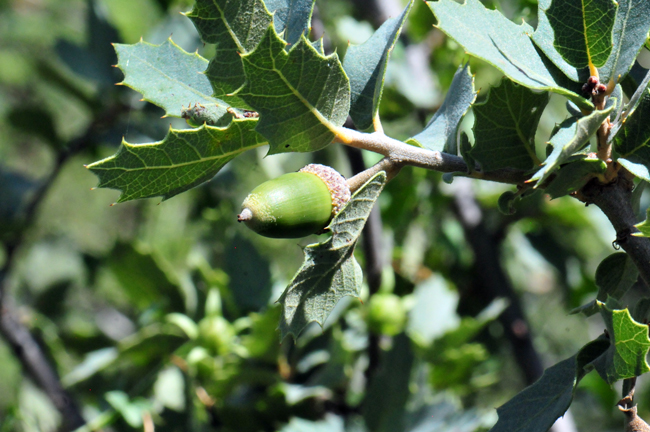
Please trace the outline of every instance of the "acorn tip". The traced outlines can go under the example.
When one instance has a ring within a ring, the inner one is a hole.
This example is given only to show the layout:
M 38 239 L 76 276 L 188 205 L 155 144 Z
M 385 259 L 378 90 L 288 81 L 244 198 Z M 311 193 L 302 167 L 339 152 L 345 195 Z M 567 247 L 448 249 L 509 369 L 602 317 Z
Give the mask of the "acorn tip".
M 238 222 L 243 222 L 248 221 L 252 219 L 253 215 L 252 211 L 248 208 L 244 208 L 240 214 L 238 216 Z

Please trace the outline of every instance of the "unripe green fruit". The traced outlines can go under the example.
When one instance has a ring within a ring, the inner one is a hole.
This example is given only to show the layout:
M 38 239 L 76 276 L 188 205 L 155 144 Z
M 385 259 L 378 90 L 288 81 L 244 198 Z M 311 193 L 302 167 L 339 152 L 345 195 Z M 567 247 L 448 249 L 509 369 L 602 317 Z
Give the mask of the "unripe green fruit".
M 285 174 L 275 179 L 265 182 L 254 189 L 243 202 L 241 212 L 238 216 L 238 221 L 243 222 L 251 229 L 261 235 L 273 238 L 298 238 L 323 231 L 333 217 L 350 198 L 350 191 L 343 177 L 332 168 L 312 163 L 296 173 Z
M 229 351 L 230 347 L 235 336 L 235 330 L 227 320 L 220 316 L 204 317 L 198 324 L 199 330 L 199 340 L 201 345 L 210 351 L 217 354 L 223 354 Z
M 393 294 L 385 293 L 377 293 L 372 296 L 369 301 L 367 319 L 369 330 L 376 334 L 382 334 L 392 336 L 400 333 L 403 329 L 406 322 L 406 311 L 400 297 Z

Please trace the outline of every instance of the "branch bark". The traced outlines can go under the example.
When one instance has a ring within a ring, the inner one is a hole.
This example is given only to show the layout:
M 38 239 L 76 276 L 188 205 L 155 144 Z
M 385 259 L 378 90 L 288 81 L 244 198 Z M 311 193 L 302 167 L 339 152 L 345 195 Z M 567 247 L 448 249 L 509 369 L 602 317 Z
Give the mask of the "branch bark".
M 631 235 L 639 230 L 634 226 L 637 222 L 636 216 L 631 203 L 632 182 L 626 175 L 625 171 L 621 170 L 615 182 L 605 185 L 600 184 L 595 178 L 583 188 L 581 198 L 588 204 L 592 203 L 599 207 L 607 217 L 616 231 L 615 245 L 620 246 L 630 257 L 637 267 L 647 287 L 650 287 L 650 239 Z

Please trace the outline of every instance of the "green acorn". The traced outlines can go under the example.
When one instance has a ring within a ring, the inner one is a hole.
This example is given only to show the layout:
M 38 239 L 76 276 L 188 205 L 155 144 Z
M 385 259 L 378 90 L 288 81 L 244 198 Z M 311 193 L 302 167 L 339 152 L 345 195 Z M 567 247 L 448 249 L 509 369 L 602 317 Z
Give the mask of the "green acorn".
M 243 222 L 251 229 L 261 235 L 273 238 L 298 238 L 323 231 L 333 217 L 350 199 L 350 190 L 343 176 L 332 168 L 317 164 L 309 164 L 296 173 L 289 173 L 259 185 L 244 199 L 241 212 L 238 216 L 238 221 Z

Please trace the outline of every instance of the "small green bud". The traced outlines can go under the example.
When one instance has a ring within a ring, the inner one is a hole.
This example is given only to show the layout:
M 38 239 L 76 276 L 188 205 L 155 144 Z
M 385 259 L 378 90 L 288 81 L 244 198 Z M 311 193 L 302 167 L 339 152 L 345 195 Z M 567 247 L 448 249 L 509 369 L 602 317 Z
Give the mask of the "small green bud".
M 323 231 L 333 217 L 350 200 L 350 191 L 344 178 L 332 168 L 311 163 L 296 173 L 289 173 L 264 183 L 255 188 L 243 202 L 241 212 L 238 216 L 238 221 L 243 222 L 251 229 L 261 235 L 273 238 L 298 238 Z

